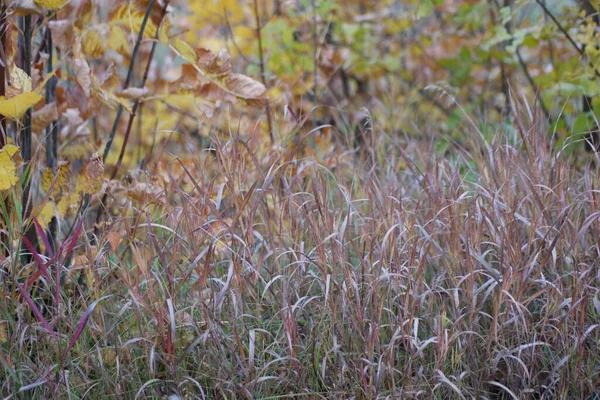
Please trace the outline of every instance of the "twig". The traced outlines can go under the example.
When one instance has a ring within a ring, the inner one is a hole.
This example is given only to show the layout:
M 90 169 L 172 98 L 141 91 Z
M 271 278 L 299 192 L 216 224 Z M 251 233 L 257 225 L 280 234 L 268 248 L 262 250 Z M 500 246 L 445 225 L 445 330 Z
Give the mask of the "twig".
M 578 45 L 572 37 L 560 23 L 556 18 L 546 6 L 542 0 L 536 0 L 537 4 L 542 8 L 544 12 L 554 23 L 567 39 L 573 46 L 582 57 L 585 57 L 585 53 L 583 49 Z M 592 62 L 588 60 L 588 66 L 593 70 L 596 77 L 600 78 L 600 72 L 596 68 Z
M 259 58 L 259 64 L 261 75 L 261 79 L 264 86 L 267 87 L 266 78 L 264 57 L 263 50 L 261 28 L 262 30 L 259 11 L 258 4 L 258 0 L 254 0 L 254 10 L 256 22 L 256 33 L 258 42 Z M 272 119 L 270 109 L 270 103 L 267 98 L 266 107 L 267 119 L 269 132 L 269 136 L 272 144 L 275 142 Z
M 151 13 L 155 0 L 150 0 L 150 2 L 145 13 L 132 54 L 126 79 L 123 86 L 123 90 L 127 89 L 130 85 L 133 74 L 134 65 L 138 54 L 140 45 L 142 41 L 146 25 Z M 123 112 L 123 106 L 119 105 L 111 131 L 103 153 L 103 160 L 106 160 L 111 148 L 120 120 L 120 118 Z
M 46 166 L 52 170 L 53 175 L 55 174 L 57 165 L 58 133 L 58 121 L 54 120 L 46 127 Z M 44 39 L 39 47 L 44 49 L 49 55 L 46 66 L 47 73 L 52 73 L 53 69 L 53 44 L 51 30 L 47 26 L 44 33 Z M 51 103 L 56 99 L 56 92 L 57 78 L 52 75 L 46 86 L 45 100 L 47 105 Z M 57 231 L 58 226 L 56 217 L 52 217 L 48 229 L 48 233 L 49 242 L 52 248 L 51 250 L 54 251 L 58 232 Z M 49 15 L 50 20 L 53 15 Z M 37 54 L 41 54 L 41 49 Z
M 31 188 L 31 170 L 32 148 L 32 131 L 31 127 L 32 115 L 32 108 L 30 107 L 23 116 L 21 123 L 20 135 L 21 145 L 21 155 L 24 161 L 23 172 L 23 188 L 22 201 L 23 205 L 22 212 L 22 220 L 26 221 L 31 214 L 32 209 Z M 20 33 L 18 41 L 19 55 L 19 63 L 21 68 L 27 76 L 31 76 L 31 38 L 32 34 L 31 23 L 31 15 L 19 17 L 19 23 Z M 34 247 L 37 247 L 37 236 L 34 225 L 32 223 L 26 230 L 25 235 Z M 25 256 L 27 253 L 26 247 L 23 243 L 24 255 L 24 261 L 29 262 L 31 256 Z

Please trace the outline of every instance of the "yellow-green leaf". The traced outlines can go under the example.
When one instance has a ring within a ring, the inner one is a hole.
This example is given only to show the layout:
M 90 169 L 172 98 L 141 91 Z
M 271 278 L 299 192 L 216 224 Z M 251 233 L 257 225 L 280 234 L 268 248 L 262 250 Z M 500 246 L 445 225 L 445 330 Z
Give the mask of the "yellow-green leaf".
M 0 96 L 0 114 L 12 119 L 20 119 L 24 115 L 26 111 L 41 100 L 42 100 L 42 96 L 34 92 L 30 92 L 17 95 L 9 99 L 4 96 Z
M 16 165 L 12 158 L 16 153 L 20 149 L 13 145 L 5 145 L 0 152 L 0 190 L 7 190 L 14 186 L 19 180 L 16 169 Z

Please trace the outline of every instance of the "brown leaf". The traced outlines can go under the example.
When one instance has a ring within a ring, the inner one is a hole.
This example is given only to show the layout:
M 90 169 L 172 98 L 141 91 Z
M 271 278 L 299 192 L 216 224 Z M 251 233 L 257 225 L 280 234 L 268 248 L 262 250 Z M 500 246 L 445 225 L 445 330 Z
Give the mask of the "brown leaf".
M 129 88 L 124 90 L 118 91 L 115 94 L 120 97 L 132 100 L 140 100 L 148 94 L 148 89 L 146 88 Z
M 231 74 L 226 83 L 227 88 L 238 97 L 247 100 L 266 99 L 266 89 L 263 84 L 247 76 L 240 74 Z
M 56 102 L 52 102 L 43 106 L 42 108 L 38 110 L 33 112 L 33 116 L 32 129 L 35 132 L 40 133 L 53 121 L 58 120 L 58 111 Z
M 90 95 L 90 90 L 92 81 L 90 74 L 90 68 L 86 60 L 81 58 L 73 59 L 73 70 L 75 74 L 75 78 L 77 83 L 81 87 L 87 97 Z
M 70 49 L 75 39 L 75 35 L 73 22 L 71 20 L 63 19 L 64 20 L 49 21 L 48 25 L 51 31 L 53 44 L 64 54 L 70 51 Z
M 112 251 L 115 252 L 118 248 L 123 238 L 121 234 L 117 232 L 113 231 L 108 231 L 105 236 L 106 239 L 109 244 Z

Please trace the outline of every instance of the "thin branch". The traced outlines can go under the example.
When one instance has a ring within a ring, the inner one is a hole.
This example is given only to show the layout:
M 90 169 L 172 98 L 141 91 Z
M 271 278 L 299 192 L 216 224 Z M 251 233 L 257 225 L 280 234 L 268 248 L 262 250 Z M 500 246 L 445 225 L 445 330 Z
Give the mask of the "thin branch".
M 258 4 L 258 0 L 254 0 L 254 9 L 256 24 L 256 33 L 258 42 L 259 58 L 259 64 L 261 75 L 261 79 L 264 86 L 267 87 L 263 49 L 261 29 L 262 29 L 261 24 Z M 275 140 L 274 136 L 273 125 L 270 108 L 270 103 L 268 99 L 266 103 L 267 123 L 268 121 L 269 136 L 272 144 L 274 144 Z
M 125 82 L 123 86 L 123 90 L 127 89 L 131 82 L 134 67 L 145 30 L 146 25 L 151 13 L 155 0 L 150 0 L 150 2 L 145 13 L 132 54 Z M 110 152 L 123 110 L 123 106 L 119 105 L 111 131 L 103 153 L 103 160 L 106 160 L 108 155 Z
M 516 53 L 519 63 L 523 71 L 528 82 L 533 89 L 537 100 L 539 103 L 542 110 L 548 121 L 551 121 L 551 119 L 549 111 L 545 105 L 541 96 L 540 92 L 528 70 L 528 68 L 522 57 L 519 49 L 517 47 Z
M 567 39 L 573 46 L 582 57 L 585 57 L 585 53 L 584 49 L 579 46 L 565 28 L 561 24 L 552 13 L 546 6 L 542 0 L 536 0 L 537 4 L 542 8 L 544 12 L 554 23 Z M 588 60 L 587 64 L 593 70 L 596 77 L 600 78 L 600 72 L 596 68 L 592 62 Z

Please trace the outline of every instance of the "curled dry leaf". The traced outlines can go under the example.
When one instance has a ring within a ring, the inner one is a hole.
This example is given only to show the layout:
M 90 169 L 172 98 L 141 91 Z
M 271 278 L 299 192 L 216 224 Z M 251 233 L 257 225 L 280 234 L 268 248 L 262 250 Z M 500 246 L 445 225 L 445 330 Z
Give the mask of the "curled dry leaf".
M 84 92 L 86 96 L 90 96 L 90 90 L 92 81 L 90 74 L 90 68 L 86 60 L 81 58 L 73 59 L 73 69 L 75 76 L 76 81 L 81 88 Z
M 120 97 L 132 100 L 140 100 L 145 97 L 148 93 L 148 89 L 146 88 L 129 88 L 124 90 L 118 91 L 114 93 Z
M 251 100 L 266 99 L 266 89 L 263 84 L 245 75 L 233 73 L 230 76 L 226 83 L 227 88 L 239 98 L 247 100 Z

